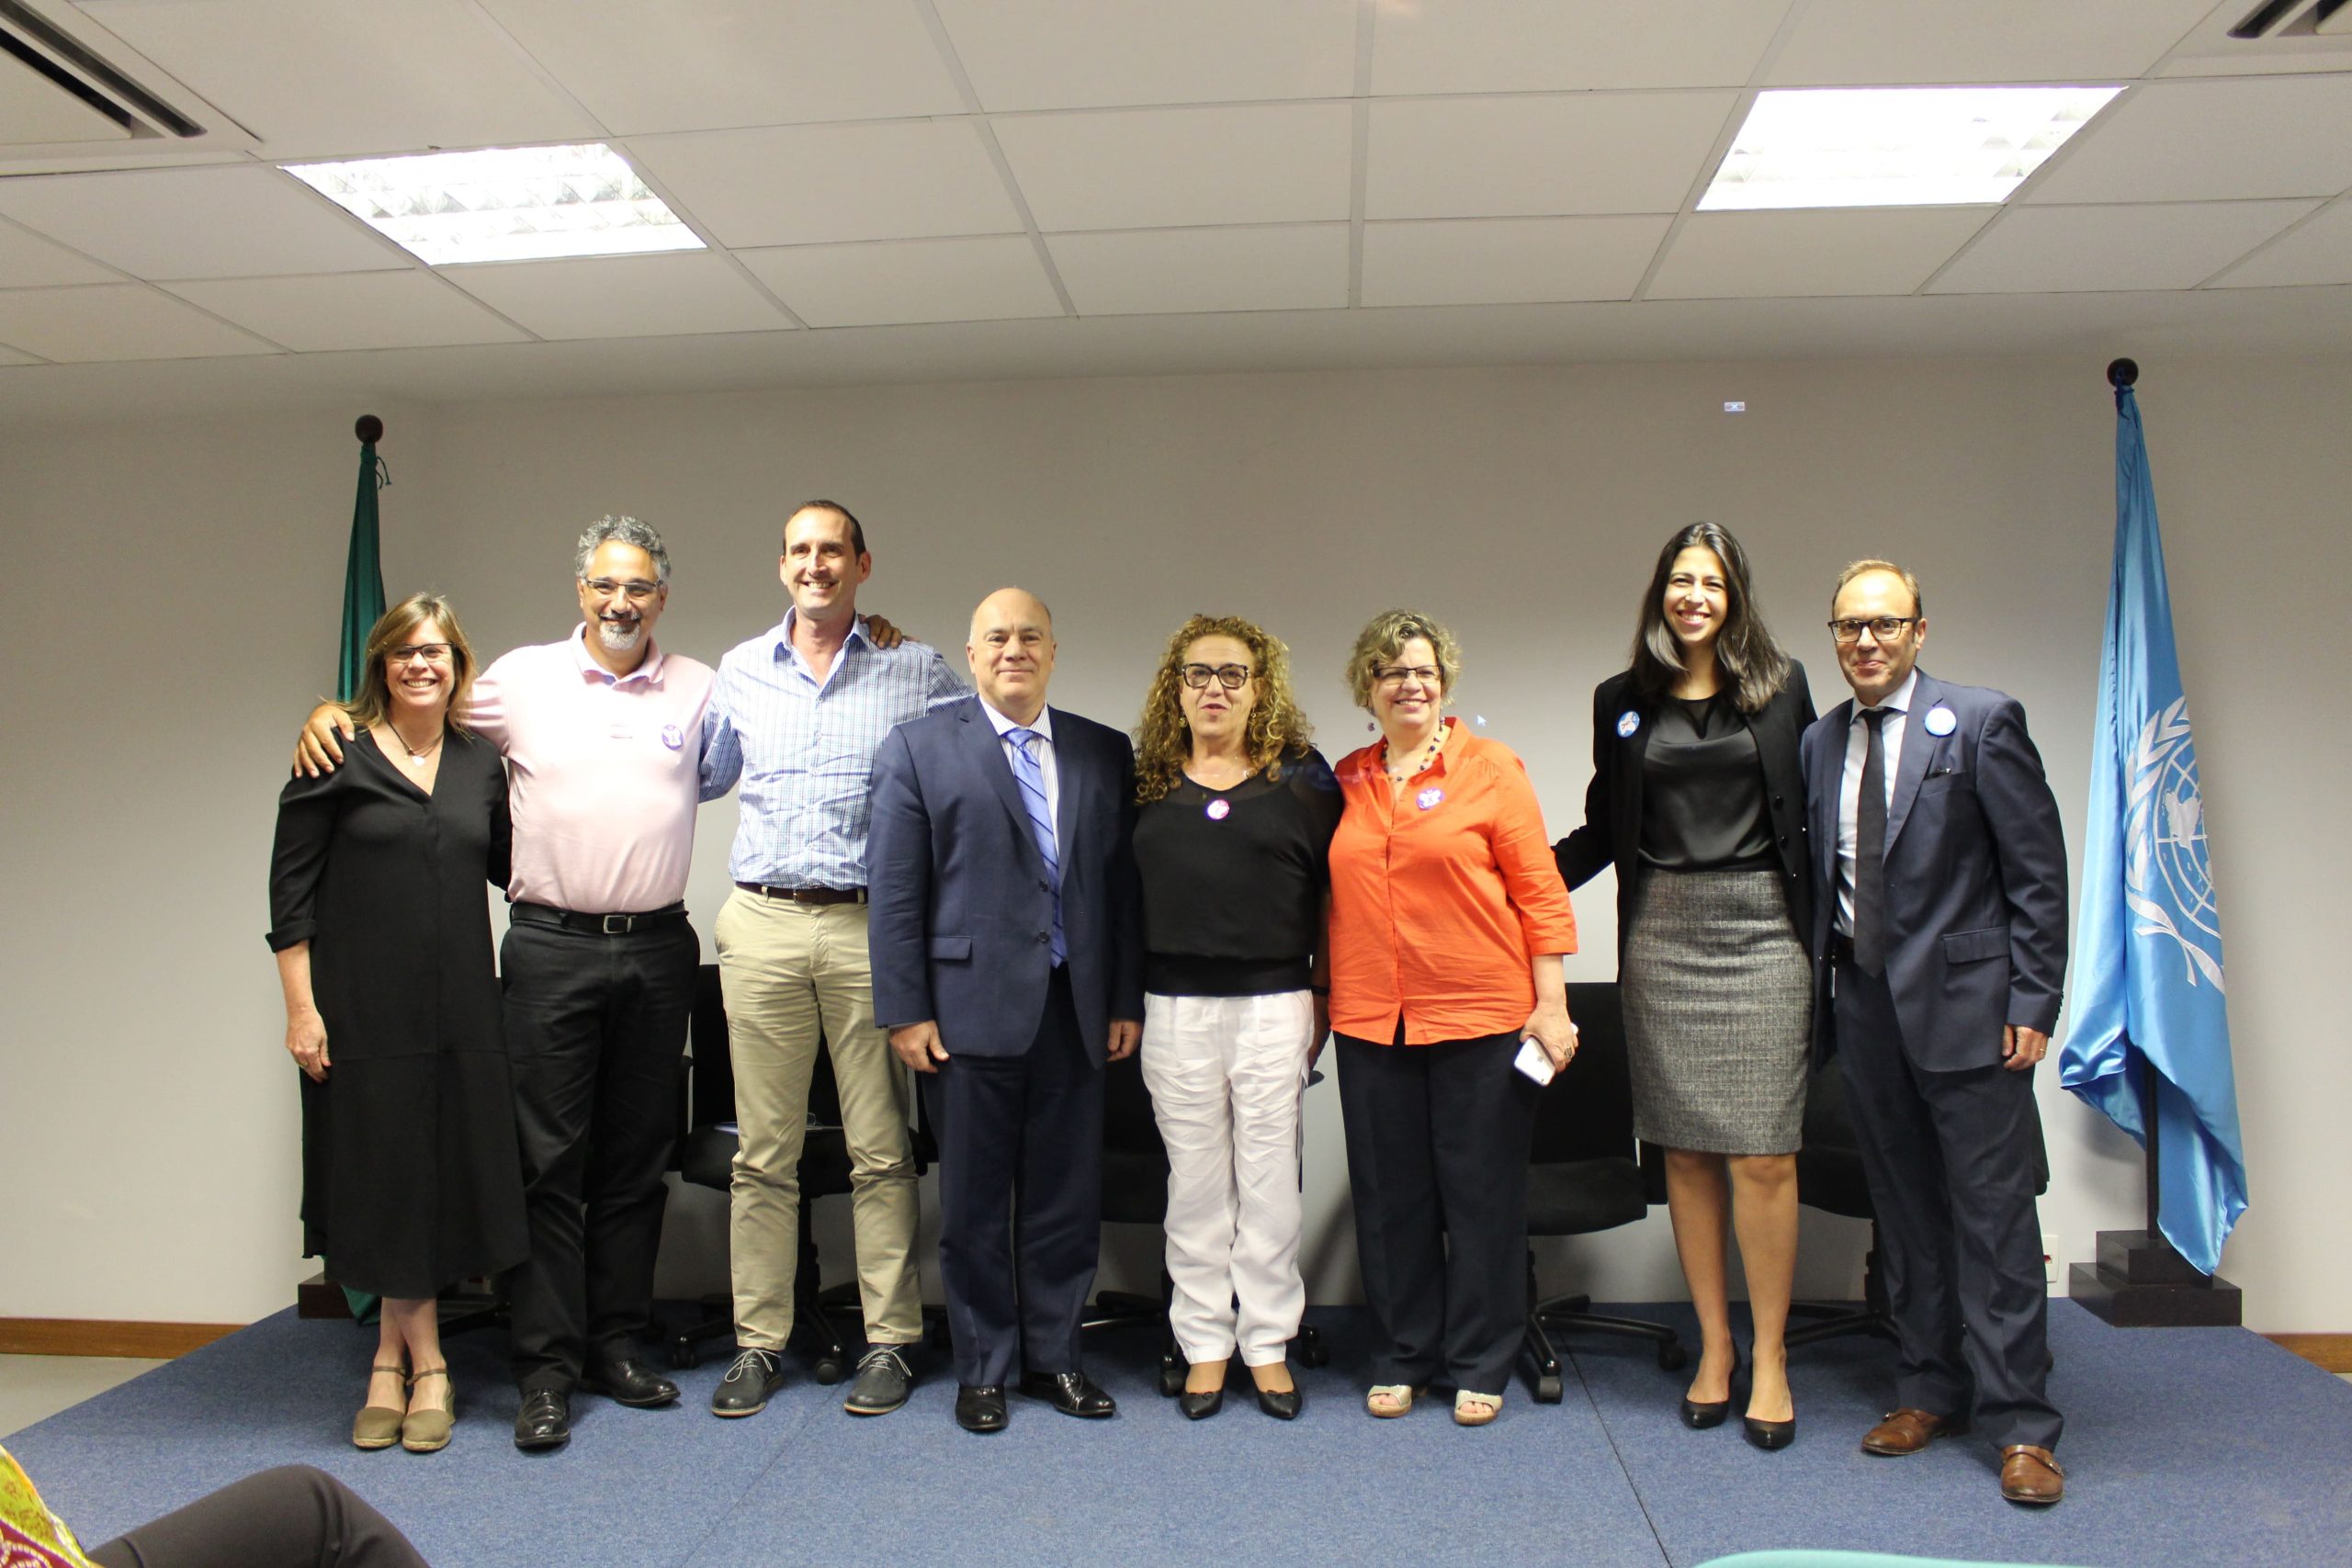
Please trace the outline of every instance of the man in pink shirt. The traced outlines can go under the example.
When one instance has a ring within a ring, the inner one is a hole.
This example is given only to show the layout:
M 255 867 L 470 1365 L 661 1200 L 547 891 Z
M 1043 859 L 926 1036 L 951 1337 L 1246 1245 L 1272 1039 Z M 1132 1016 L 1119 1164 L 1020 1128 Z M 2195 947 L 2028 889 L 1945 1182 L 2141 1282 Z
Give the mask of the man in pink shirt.
M 524 1450 L 559 1448 L 569 1439 L 571 1393 L 582 1387 L 640 1407 L 674 1402 L 678 1389 L 633 1355 L 632 1336 L 648 1320 L 686 1025 L 701 951 L 683 904 L 702 778 L 704 716 L 714 676 L 709 666 L 657 649 L 651 632 L 665 605 L 670 562 L 657 532 L 631 517 L 605 517 L 579 538 L 574 567 L 583 625 L 563 641 L 513 649 L 478 677 L 464 723 L 502 748 L 509 767 L 514 843 L 510 923 L 500 954 L 507 1046 L 514 1065 L 531 1253 L 512 1277 L 513 1357 L 522 1397 L 514 1438 Z M 297 758 L 306 772 L 340 761 L 332 706 L 314 713 Z

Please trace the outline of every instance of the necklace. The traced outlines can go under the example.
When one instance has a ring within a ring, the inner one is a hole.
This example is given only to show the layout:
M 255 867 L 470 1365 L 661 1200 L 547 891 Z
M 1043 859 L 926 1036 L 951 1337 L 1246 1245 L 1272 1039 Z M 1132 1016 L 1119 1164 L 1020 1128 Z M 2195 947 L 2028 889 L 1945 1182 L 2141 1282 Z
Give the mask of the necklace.
M 1401 767 L 1392 762 L 1385 764 L 1386 774 L 1393 782 L 1401 783 L 1425 771 L 1433 764 L 1443 745 L 1445 732 L 1442 725 L 1428 745 L 1408 760 L 1408 764 Z
M 429 745 L 421 748 L 409 742 L 395 726 L 387 721 L 387 725 L 407 753 L 410 765 L 422 768 L 439 749 L 447 732 L 437 728 Z

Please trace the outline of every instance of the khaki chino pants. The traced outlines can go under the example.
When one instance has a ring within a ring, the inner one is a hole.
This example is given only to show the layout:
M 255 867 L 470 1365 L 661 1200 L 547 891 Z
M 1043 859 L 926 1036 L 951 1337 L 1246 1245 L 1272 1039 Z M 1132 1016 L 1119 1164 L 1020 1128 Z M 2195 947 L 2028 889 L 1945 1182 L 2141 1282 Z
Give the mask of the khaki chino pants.
M 853 1174 L 852 1214 L 865 1334 L 875 1343 L 913 1343 L 922 1336 L 919 1283 L 913 1252 L 920 1211 L 909 1131 L 907 1078 L 873 1021 L 865 904 L 800 905 L 737 889 L 721 910 L 714 930 L 728 1018 L 740 1139 L 730 1188 L 730 1265 L 738 1342 L 741 1348 L 782 1350 L 793 1328 L 800 1195 L 797 1179 L 817 1048 L 821 1035 L 831 1054 Z

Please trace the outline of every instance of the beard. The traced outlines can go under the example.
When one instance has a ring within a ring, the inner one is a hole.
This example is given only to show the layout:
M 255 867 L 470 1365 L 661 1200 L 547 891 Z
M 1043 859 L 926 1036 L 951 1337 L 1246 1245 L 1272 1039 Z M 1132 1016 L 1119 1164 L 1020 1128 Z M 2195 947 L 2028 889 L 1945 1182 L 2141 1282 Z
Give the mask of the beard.
M 609 652 L 625 653 L 635 649 L 643 634 L 642 622 L 633 620 L 624 622 L 600 618 L 597 626 L 598 637 L 603 647 Z

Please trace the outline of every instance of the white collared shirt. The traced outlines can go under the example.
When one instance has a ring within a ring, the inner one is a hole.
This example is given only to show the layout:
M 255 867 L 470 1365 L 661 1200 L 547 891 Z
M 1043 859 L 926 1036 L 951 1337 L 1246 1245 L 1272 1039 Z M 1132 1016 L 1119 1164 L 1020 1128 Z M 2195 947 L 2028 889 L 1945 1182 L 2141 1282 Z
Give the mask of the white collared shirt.
M 1867 753 L 1868 728 L 1862 716 L 1867 710 L 1857 702 L 1851 717 L 1840 786 L 1837 830 L 1838 873 L 1836 929 L 1850 937 L 1853 931 L 1853 896 L 1858 802 Z M 1888 806 L 1891 811 L 1902 748 L 1907 730 L 1907 716 L 1918 678 L 1916 664 L 1901 684 L 1877 706 L 1889 714 L 1882 724 L 1883 782 Z
M 1052 821 L 1057 861 L 1060 850 L 1058 821 L 1059 786 L 1050 709 L 1042 707 L 1035 720 L 1024 727 L 998 711 L 982 697 L 979 703 L 997 734 L 1009 768 L 1014 765 L 1013 755 L 1017 743 L 1008 738 L 1010 730 L 1025 728 L 1043 738 L 1035 745 L 1034 755 L 1039 763 L 1047 810 Z

